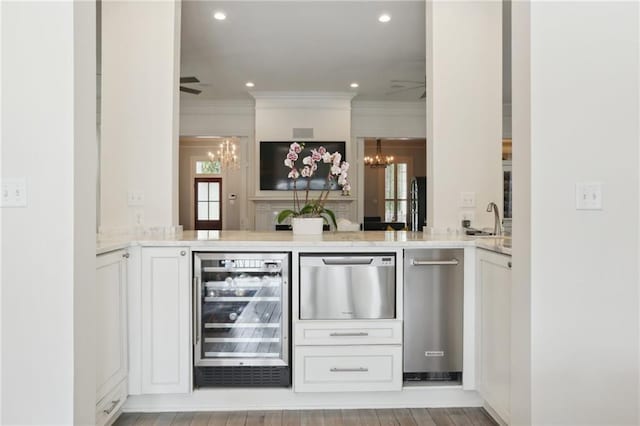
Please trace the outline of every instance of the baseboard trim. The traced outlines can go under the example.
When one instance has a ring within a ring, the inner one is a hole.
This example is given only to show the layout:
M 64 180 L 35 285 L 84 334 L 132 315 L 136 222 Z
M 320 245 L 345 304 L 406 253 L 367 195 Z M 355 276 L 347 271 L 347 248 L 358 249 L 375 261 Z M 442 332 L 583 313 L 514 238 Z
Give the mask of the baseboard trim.
M 187 394 L 137 395 L 129 396 L 123 407 L 123 412 L 203 411 L 272 410 L 331 409 L 371 409 L 424 407 L 429 408 L 454 407 L 482 407 L 484 402 L 476 391 L 465 391 L 458 387 L 449 388 L 435 387 L 413 387 L 402 391 L 390 392 L 294 393 L 291 389 L 260 389 L 248 388 L 226 389 L 199 389 Z

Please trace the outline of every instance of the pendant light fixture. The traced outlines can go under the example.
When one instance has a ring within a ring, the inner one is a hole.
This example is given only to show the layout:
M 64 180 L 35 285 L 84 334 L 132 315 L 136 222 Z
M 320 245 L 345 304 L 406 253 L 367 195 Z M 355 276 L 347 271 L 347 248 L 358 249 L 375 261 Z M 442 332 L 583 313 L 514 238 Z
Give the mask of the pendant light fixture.
M 219 162 L 221 169 L 229 171 L 233 170 L 237 170 L 239 166 L 238 156 L 236 152 L 236 145 L 227 139 L 224 142 L 220 143 L 219 147 L 216 153 L 214 154 L 210 152 L 209 156 L 212 162 Z
M 374 168 L 385 168 L 389 165 L 393 163 L 395 157 L 391 156 L 383 156 L 381 150 L 381 139 L 376 139 L 376 154 L 374 157 L 366 156 L 364 160 L 365 165 Z

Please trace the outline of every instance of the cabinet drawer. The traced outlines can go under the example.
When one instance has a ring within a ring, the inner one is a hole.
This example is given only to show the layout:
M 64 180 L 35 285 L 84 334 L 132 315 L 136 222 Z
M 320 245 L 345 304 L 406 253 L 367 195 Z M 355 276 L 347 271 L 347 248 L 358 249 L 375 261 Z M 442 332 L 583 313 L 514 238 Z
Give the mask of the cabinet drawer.
M 295 326 L 295 345 L 368 345 L 391 344 L 401 344 L 402 340 L 402 322 L 397 320 L 387 321 L 350 321 L 326 321 L 298 322 Z
M 96 404 L 96 426 L 101 426 L 112 423 L 116 414 L 117 414 L 127 398 L 127 381 L 123 380 L 110 392 L 101 400 Z
M 379 391 L 401 390 L 402 384 L 402 358 L 401 345 L 392 346 L 351 346 L 329 347 L 316 346 L 296 347 L 295 352 L 294 382 L 296 392 Z

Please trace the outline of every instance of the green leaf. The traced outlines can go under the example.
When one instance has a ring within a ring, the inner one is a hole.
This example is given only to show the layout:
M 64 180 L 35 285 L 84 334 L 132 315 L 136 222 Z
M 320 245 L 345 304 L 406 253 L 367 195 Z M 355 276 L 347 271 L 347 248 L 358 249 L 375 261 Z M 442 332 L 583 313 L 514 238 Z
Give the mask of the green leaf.
M 335 228 L 337 228 L 337 224 L 335 215 L 333 211 L 329 209 L 325 208 L 323 208 L 323 213 L 327 214 L 330 218 Z
M 280 223 L 290 216 L 292 216 L 294 217 L 299 215 L 294 211 L 289 209 L 287 209 L 280 212 L 277 217 L 277 222 Z

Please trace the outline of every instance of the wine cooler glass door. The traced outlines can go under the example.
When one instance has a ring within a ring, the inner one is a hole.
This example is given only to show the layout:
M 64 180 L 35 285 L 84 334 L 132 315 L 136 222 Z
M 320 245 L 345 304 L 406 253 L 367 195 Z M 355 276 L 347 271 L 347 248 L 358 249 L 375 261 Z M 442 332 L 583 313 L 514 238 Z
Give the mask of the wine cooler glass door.
M 195 288 L 194 294 L 195 366 L 213 366 L 288 365 L 288 255 L 280 253 L 201 253 L 196 255 L 194 263 Z

